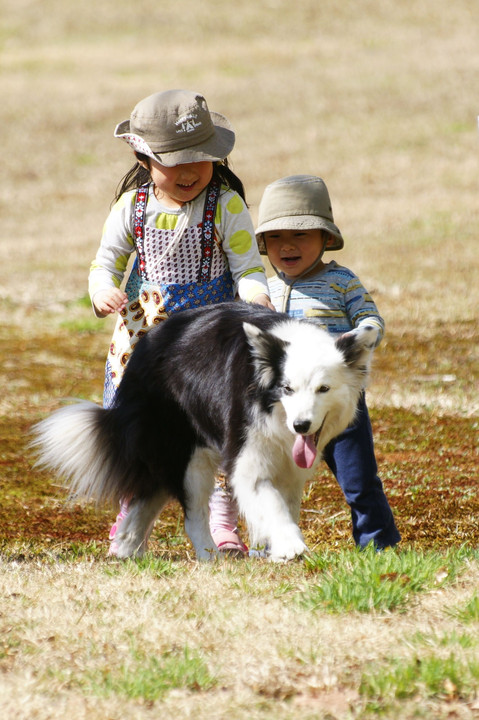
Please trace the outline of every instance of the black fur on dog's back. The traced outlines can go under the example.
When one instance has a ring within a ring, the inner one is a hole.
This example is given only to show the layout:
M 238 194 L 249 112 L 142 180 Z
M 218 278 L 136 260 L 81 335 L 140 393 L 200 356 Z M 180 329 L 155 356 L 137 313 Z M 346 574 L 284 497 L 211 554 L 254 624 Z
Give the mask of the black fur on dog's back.
M 288 316 L 259 307 L 240 303 L 230 303 L 181 312 L 149 331 L 138 343 L 130 359 L 121 382 L 114 407 L 99 417 L 100 444 L 115 445 L 114 464 L 111 471 L 118 497 L 150 497 L 161 484 L 185 506 L 183 482 L 184 473 L 195 447 L 206 446 L 217 450 L 221 457 L 223 469 L 228 475 L 244 441 L 241 431 L 249 425 L 255 402 L 267 413 L 277 399 L 274 380 L 269 387 L 260 389 L 255 381 L 255 370 L 251 351 L 243 327 L 245 321 L 264 329 L 270 329 L 279 322 L 289 320 Z M 275 356 L 277 365 L 274 375 L 279 376 L 284 343 L 280 339 L 269 336 L 270 342 L 277 345 Z

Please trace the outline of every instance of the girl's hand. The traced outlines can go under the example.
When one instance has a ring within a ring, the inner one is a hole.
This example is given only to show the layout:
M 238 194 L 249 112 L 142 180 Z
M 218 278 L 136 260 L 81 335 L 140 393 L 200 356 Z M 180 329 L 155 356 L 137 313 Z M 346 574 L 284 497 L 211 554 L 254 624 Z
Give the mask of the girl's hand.
M 265 293 L 260 293 L 253 298 L 253 304 L 258 304 L 262 306 L 266 307 L 274 311 L 275 311 L 275 308 L 270 299 Z
M 118 288 L 109 288 L 107 289 L 98 291 L 94 296 L 93 301 L 94 306 L 98 314 L 104 317 L 105 316 L 123 310 L 128 301 L 128 295 Z

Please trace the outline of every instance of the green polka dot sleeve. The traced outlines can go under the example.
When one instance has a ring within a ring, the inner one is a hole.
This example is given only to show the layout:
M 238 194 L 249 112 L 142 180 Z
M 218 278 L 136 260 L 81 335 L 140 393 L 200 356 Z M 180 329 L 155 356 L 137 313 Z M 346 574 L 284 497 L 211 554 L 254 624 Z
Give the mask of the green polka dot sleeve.
M 228 191 L 221 194 L 216 217 L 221 219 L 219 226 L 223 249 L 226 254 L 237 292 L 240 298 L 248 302 L 253 301 L 256 296 L 261 293 L 269 294 L 265 271 L 257 245 L 252 220 L 246 205 L 238 194 L 232 191 Z

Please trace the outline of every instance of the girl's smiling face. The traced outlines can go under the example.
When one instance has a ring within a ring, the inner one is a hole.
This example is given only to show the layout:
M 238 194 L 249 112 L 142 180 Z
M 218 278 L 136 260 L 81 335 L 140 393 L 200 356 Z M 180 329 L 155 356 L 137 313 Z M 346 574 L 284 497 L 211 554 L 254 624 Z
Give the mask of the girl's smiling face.
M 139 162 L 150 171 L 151 179 L 155 186 L 155 196 L 164 206 L 176 208 L 195 199 L 207 186 L 211 180 L 213 173 L 213 162 L 207 161 L 183 164 L 172 167 L 163 166 L 158 161 L 148 158 L 148 164 L 144 161 Z
M 321 229 L 310 229 L 308 230 L 281 230 L 264 232 L 264 240 L 268 257 L 273 266 L 289 278 L 298 278 L 317 261 L 327 240 L 327 233 L 323 233 Z M 316 271 L 324 266 L 322 262 L 315 267 Z

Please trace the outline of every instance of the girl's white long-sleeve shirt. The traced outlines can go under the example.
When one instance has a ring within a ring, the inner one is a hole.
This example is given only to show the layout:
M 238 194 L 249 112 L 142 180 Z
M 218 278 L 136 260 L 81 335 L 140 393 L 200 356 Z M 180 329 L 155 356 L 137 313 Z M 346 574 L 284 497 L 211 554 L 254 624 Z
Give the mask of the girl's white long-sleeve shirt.
M 157 200 L 150 185 L 145 218 L 145 247 L 147 251 L 147 272 L 151 280 L 165 283 L 186 282 L 193 280 L 200 250 L 196 243 L 197 228 L 201 226 L 205 199 L 205 190 L 193 201 L 177 209 L 166 207 Z M 260 293 L 270 294 L 263 264 L 258 249 L 251 217 L 245 203 L 237 193 L 223 186 L 218 201 L 215 217 L 215 250 L 225 255 L 233 280 L 235 293 L 243 300 L 250 302 Z M 98 290 L 121 286 L 130 256 L 135 250 L 133 235 L 133 213 L 137 190 L 124 193 L 112 209 L 105 223 L 100 246 L 90 269 L 89 290 L 92 301 Z M 154 229 L 155 244 L 148 244 L 148 228 Z M 163 246 L 158 246 L 157 239 L 164 237 Z

